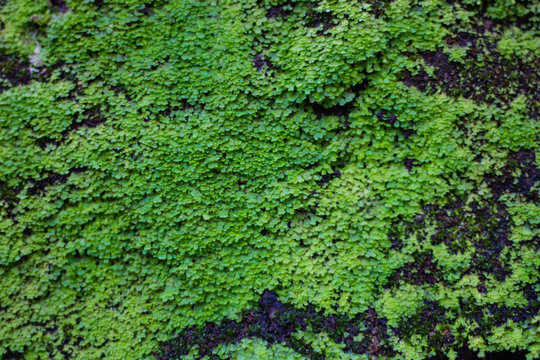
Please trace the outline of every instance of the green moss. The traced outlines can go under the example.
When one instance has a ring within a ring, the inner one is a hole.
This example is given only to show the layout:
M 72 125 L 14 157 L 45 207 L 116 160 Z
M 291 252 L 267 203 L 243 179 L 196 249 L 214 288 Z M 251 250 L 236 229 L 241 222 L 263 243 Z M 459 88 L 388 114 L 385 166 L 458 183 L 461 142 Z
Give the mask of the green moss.
M 469 344 L 480 351 L 505 348 L 509 340 L 536 355 L 537 318 L 487 325 L 476 332 L 478 321 L 465 316 L 490 305 L 525 308 L 524 290 L 539 281 L 536 240 L 538 211 L 534 198 L 537 187 L 525 187 L 529 169 L 512 154 L 523 150 L 538 160 L 538 126 L 534 118 L 538 104 L 517 79 L 508 77 L 503 100 L 492 94 L 486 103 L 442 86 L 426 93 L 405 84 L 404 73 L 418 69 L 423 51 L 436 51 L 460 22 L 471 26 L 476 9 L 439 0 L 416 2 L 402 0 L 353 4 L 348 1 L 144 1 L 140 0 L 68 1 L 66 13 L 44 1 L 11 0 L 0 10 L 2 56 L 15 54 L 43 72 L 27 84 L 12 84 L 0 93 L 0 350 L 0 354 L 22 354 L 29 359 L 61 358 L 66 354 L 78 359 L 149 359 L 159 346 L 187 328 L 237 318 L 254 305 L 266 288 L 276 290 L 281 300 L 302 309 L 309 304 L 325 313 L 351 318 L 375 307 L 395 329 L 386 329 L 394 357 L 425 358 L 433 351 L 431 342 L 413 329 L 399 331 L 408 320 L 422 322 L 423 300 L 437 302 L 450 314 L 435 334 L 451 331 L 457 337 L 447 349 Z M 477 264 L 494 258 L 476 250 L 476 244 L 490 245 L 498 222 L 465 211 L 448 214 L 463 219 L 470 232 L 446 224 L 425 206 L 445 206 L 460 201 L 508 210 L 508 240 L 498 261 L 510 272 L 504 281 Z M 524 29 L 493 36 L 509 60 L 534 64 L 536 33 Z M 431 253 L 441 275 L 432 285 L 388 281 L 418 254 Z M 269 345 L 255 339 L 221 347 L 222 356 L 265 356 L 270 350 L 285 358 L 299 355 L 279 344 Z M 332 331 L 317 331 L 312 340 L 327 358 L 366 358 L 367 354 L 345 354 L 336 334 L 345 331 L 343 321 Z M 496 4 L 488 8 L 489 17 L 511 19 L 538 11 L 534 6 Z M 479 59 L 455 50 L 453 58 L 478 65 Z M 512 9 L 512 16 L 503 16 L 500 9 Z M 498 183 L 505 184 L 499 195 L 494 189 Z M 482 283 L 488 293 L 477 290 Z

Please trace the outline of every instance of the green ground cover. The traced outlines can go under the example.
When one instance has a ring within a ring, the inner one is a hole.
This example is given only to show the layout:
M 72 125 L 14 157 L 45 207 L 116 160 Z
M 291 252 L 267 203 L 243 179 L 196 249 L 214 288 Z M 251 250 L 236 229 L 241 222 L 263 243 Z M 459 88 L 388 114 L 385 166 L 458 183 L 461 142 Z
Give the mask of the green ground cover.
M 435 355 L 455 359 L 463 347 L 482 353 L 503 350 L 523 350 L 531 360 L 540 356 L 538 153 L 540 46 L 538 23 L 540 7 L 535 1 L 349 0 L 294 1 L 266 0 L 0 0 L 0 359 L 198 359 L 426 359 Z

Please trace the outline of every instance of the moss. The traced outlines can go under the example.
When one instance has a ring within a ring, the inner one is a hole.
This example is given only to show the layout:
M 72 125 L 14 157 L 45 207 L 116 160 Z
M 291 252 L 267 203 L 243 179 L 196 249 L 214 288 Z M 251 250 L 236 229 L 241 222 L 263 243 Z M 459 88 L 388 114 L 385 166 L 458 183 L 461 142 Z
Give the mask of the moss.
M 367 359 L 376 357 L 422 359 L 437 354 L 437 347 L 455 356 L 463 347 L 486 352 L 520 347 L 532 357 L 537 355 L 538 233 L 538 124 L 536 25 L 538 9 L 527 2 L 425 1 L 276 1 L 272 0 L 190 1 L 144 0 L 54 1 L 7 0 L 0 11 L 0 271 L 0 357 L 52 358 L 216 358 L 278 355 L 283 357 Z

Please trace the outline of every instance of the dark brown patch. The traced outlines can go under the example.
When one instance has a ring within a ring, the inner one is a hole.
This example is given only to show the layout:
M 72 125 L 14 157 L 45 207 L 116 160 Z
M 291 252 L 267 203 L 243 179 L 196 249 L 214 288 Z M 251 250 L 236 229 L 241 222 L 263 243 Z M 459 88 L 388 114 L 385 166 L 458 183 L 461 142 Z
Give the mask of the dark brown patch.
M 273 64 L 270 61 L 268 57 L 259 53 L 255 55 L 255 56 L 252 60 L 252 62 L 257 71 L 262 72 L 260 71 L 266 70 L 270 70 L 274 68 Z
M 339 170 L 335 169 L 334 169 L 332 173 L 321 175 L 321 179 L 317 181 L 317 184 L 322 187 L 326 185 L 331 181 L 336 178 L 340 178 L 341 177 L 341 173 Z
M 410 137 L 414 132 L 414 130 L 412 129 L 400 129 L 400 130 L 402 134 L 404 139 L 406 139 Z
M 436 221 L 437 226 L 430 240 L 435 244 L 445 243 L 451 253 L 458 253 L 464 251 L 471 246 L 474 248 L 474 254 L 469 267 L 466 272 L 479 274 L 490 273 L 496 276 L 500 281 L 504 280 L 509 273 L 507 265 L 501 261 L 500 255 L 504 247 L 510 246 L 510 241 L 508 240 L 509 216 L 504 207 L 499 203 L 495 209 L 485 205 L 471 204 L 471 210 L 466 210 L 463 203 L 456 202 L 430 212 L 428 216 Z
M 145 6 L 140 10 L 139 11 L 145 16 L 149 16 L 153 15 L 154 11 L 153 8 L 153 4 L 147 4 L 149 3 L 143 5 Z
M 343 117 L 347 118 L 354 108 L 354 100 L 347 103 L 342 105 L 335 105 L 330 107 L 326 107 L 318 103 L 309 103 L 309 107 L 310 106 L 317 117 L 317 119 L 322 119 L 323 117 L 332 116 Z
M 66 13 L 68 10 L 67 4 L 66 4 L 65 0 L 49 0 L 49 2 L 52 8 L 56 9 L 58 12 L 62 13 Z
M 29 182 L 32 183 L 32 187 L 27 191 L 31 195 L 41 195 L 45 193 L 47 187 L 59 184 L 65 184 L 70 175 L 80 173 L 85 171 L 88 169 L 85 167 L 81 167 L 77 168 L 70 169 L 69 173 L 63 174 L 59 174 L 53 173 L 48 176 L 41 179 L 40 180 L 30 179 Z
M 12 351 L 8 351 L 8 352 L 4 354 L 2 359 L 7 360 L 24 360 L 24 354 L 17 352 Z
M 487 293 L 487 289 L 484 283 L 480 283 L 482 284 L 477 285 L 477 289 L 480 293 L 485 294 Z
M 398 283 L 402 280 L 407 283 L 420 286 L 424 284 L 428 284 L 432 285 L 438 282 L 439 274 L 440 272 L 430 253 L 428 254 L 424 253 L 422 254 L 416 254 L 414 261 L 406 264 L 396 272 L 394 276 L 390 278 L 389 285 L 392 286 Z
M 427 51 L 421 54 L 424 60 L 427 64 L 436 68 L 435 74 L 437 78 L 437 80 L 449 87 L 454 85 L 455 82 L 459 80 L 460 71 L 458 67 L 459 63 L 451 62 L 449 59 L 448 55 L 444 54 L 441 49 L 434 52 Z
M 448 325 L 448 321 L 445 310 L 437 301 L 424 300 L 424 304 L 415 315 L 410 318 L 403 320 L 399 326 L 390 330 L 399 338 L 405 339 L 412 334 L 417 334 L 423 337 L 429 343 L 431 348 L 436 349 L 442 353 L 453 345 L 455 341 L 455 337 Z
M 336 26 L 335 16 L 330 12 L 318 12 L 312 9 L 310 9 L 307 14 L 305 20 L 306 27 L 315 28 L 321 27 L 317 32 L 318 35 L 326 35 L 327 31 L 332 28 Z
M 463 32 L 459 32 L 456 34 L 452 34 L 448 36 L 445 38 L 445 42 L 449 45 L 458 45 L 462 47 L 463 47 L 476 44 L 476 38 L 471 34 L 465 31 Z
M 414 75 L 408 70 L 404 71 L 402 78 L 404 83 L 408 86 L 415 86 L 421 91 L 433 91 L 441 90 L 452 96 L 461 96 L 483 102 L 491 103 L 497 100 L 507 103 L 511 102 L 518 94 L 522 94 L 531 100 L 540 98 L 540 89 L 539 85 L 540 79 L 538 64 L 524 62 L 520 59 L 514 59 L 510 61 L 497 52 L 496 44 L 489 42 L 487 38 L 478 33 L 467 33 L 463 32 L 454 37 L 447 38 L 447 42 L 464 46 L 469 45 L 465 64 L 451 61 L 441 48 L 436 51 L 427 51 L 420 54 L 425 63 L 435 68 L 434 77 L 430 77 L 424 70 L 420 70 Z M 477 61 L 480 56 L 484 59 L 482 65 Z M 482 55 L 487 52 L 487 56 Z
M 159 351 L 154 354 L 158 360 L 175 359 L 184 354 L 197 345 L 200 350 L 198 360 L 206 355 L 211 359 L 215 359 L 212 350 L 219 344 L 238 343 L 241 339 L 255 337 L 262 339 L 271 344 L 278 342 L 311 359 L 325 359 L 324 355 L 313 350 L 310 345 L 294 338 L 292 334 L 300 330 L 304 331 L 309 327 L 314 333 L 325 332 L 334 342 L 345 344 L 343 351 L 360 354 L 370 354 L 376 356 L 396 354 L 388 345 L 388 337 L 385 319 L 379 317 L 374 309 L 370 309 L 366 312 L 351 319 L 343 315 L 333 315 L 325 316 L 324 312 L 315 310 L 314 306 L 309 306 L 303 309 L 298 309 L 279 301 L 276 293 L 271 291 L 265 291 L 258 302 L 258 307 L 247 311 L 240 322 L 226 321 L 219 324 L 211 323 L 201 327 L 194 327 L 184 330 L 177 338 L 162 345 Z M 353 338 L 362 331 L 368 335 L 360 343 Z
M 388 238 L 391 244 L 391 248 L 394 250 L 401 250 L 403 246 L 402 239 L 406 238 L 415 232 L 423 228 L 425 222 L 425 218 L 424 214 L 417 214 L 415 218 L 410 221 L 405 221 L 400 215 L 396 220 L 392 221 L 391 227 L 388 233 Z
M 240 322 L 230 321 L 225 321 L 220 324 L 210 323 L 201 328 L 192 327 L 183 331 L 181 335 L 174 340 L 162 346 L 159 352 L 155 354 L 157 359 L 174 359 L 181 355 L 186 355 L 192 346 L 199 346 L 199 360 L 206 355 L 213 359 L 212 350 L 220 344 L 239 342 L 242 338 L 257 337 L 263 339 L 269 343 L 284 342 L 290 338 L 292 333 L 303 326 L 305 330 L 305 322 L 294 312 L 294 308 L 286 306 L 279 301 L 276 293 L 271 291 L 265 291 L 259 301 L 258 308 L 247 311 Z
M 429 76 L 424 70 L 420 70 L 414 74 L 410 70 L 405 70 L 402 76 L 402 81 L 403 79 L 404 84 L 410 87 L 413 86 L 417 88 L 418 90 L 423 92 L 427 90 L 427 85 L 432 81 Z
M 14 223 L 18 223 L 15 213 L 15 208 L 19 201 L 17 197 L 21 190 L 20 188 L 9 188 L 5 182 L 0 181 L 0 204 L 3 203 L 6 208 L 6 214 Z
M 383 109 L 376 113 L 376 116 L 379 121 L 380 121 L 385 123 L 389 125 L 394 125 L 398 119 L 396 115 L 394 114 L 389 114 L 388 116 L 388 112 L 384 109 Z
M 535 202 L 539 200 L 538 190 L 530 191 L 540 179 L 540 169 L 537 168 L 535 162 L 536 160 L 534 150 L 521 150 L 509 154 L 508 160 L 502 174 L 494 176 L 488 177 L 487 181 L 496 199 L 497 199 L 505 193 L 516 193 L 520 194 L 527 200 Z M 515 173 L 521 173 L 516 177 Z
M 371 5 L 371 11 L 376 19 L 377 19 L 385 14 L 385 5 L 383 1 L 379 0 L 368 0 L 368 1 Z
M 366 328 L 365 332 L 367 335 L 363 342 L 363 345 L 366 349 L 366 353 L 376 357 L 383 355 L 389 355 L 393 352 L 385 345 L 387 338 L 387 322 L 384 318 L 379 318 L 377 312 L 371 308 L 366 313 L 363 323 Z
M 413 168 L 416 164 L 415 165 L 415 160 L 407 157 L 404 158 L 403 163 L 404 165 L 408 171 L 409 172 L 411 172 Z
M 266 17 L 269 19 L 274 18 L 281 17 L 285 18 L 286 17 L 291 13 L 291 9 L 285 9 L 285 7 L 291 7 L 293 3 L 287 2 L 282 4 L 270 6 L 266 13 Z
M 32 79 L 32 76 L 28 62 L 18 60 L 15 56 L 9 55 L 0 55 L 0 78 L 8 81 L 11 85 L 16 86 L 29 84 Z M 6 86 L 0 85 L 0 91 L 5 90 Z

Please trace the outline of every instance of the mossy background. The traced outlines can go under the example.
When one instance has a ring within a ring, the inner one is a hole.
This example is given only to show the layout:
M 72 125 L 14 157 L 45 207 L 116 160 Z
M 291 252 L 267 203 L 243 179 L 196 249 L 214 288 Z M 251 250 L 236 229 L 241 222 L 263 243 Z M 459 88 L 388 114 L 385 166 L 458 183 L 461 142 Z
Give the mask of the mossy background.
M 302 310 L 309 305 L 326 315 L 370 319 L 374 332 L 363 330 L 355 340 L 372 344 L 355 352 L 334 341 L 336 328 L 305 329 L 294 334 L 295 341 L 314 350 L 305 356 L 278 341 L 272 344 L 258 338 L 222 343 L 213 350 L 216 358 L 299 358 L 303 356 L 333 359 L 423 359 L 441 353 L 455 359 L 459 348 L 468 347 L 478 352 L 525 349 L 530 360 L 540 356 L 538 160 L 539 71 L 538 2 L 528 1 L 402 1 L 162 0 L 9 0 L 0 2 L 0 282 L 0 357 L 34 359 L 141 359 L 159 356 L 162 347 L 188 328 L 242 318 L 267 289 L 277 293 L 281 301 Z M 182 349 L 186 359 L 198 357 L 198 349 Z

